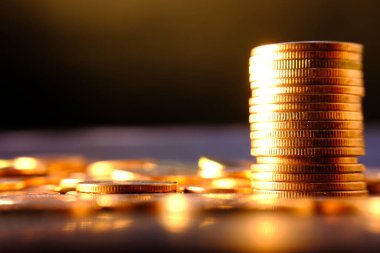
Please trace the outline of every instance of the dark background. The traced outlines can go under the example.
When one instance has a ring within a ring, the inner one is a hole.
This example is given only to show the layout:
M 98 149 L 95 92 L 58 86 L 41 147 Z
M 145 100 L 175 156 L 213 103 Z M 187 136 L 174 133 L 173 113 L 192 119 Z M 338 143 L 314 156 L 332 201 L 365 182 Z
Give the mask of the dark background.
M 380 1 L 366 0 L 355 1 L 253 0 L 193 0 L 189 1 L 169 0 L 102 0 L 36 0 L 12 1 L 0 1 L 0 39 L 1 79 L 2 89 L 0 103 L 2 115 L 0 129 L 58 128 L 105 125 L 144 125 L 242 123 L 247 122 L 249 89 L 247 67 L 250 48 L 265 43 L 301 40 L 338 40 L 359 42 L 365 44 L 365 72 L 367 95 L 365 102 L 365 118 L 371 122 L 380 120 L 380 86 L 378 82 L 380 51 L 379 43 L 380 11 Z

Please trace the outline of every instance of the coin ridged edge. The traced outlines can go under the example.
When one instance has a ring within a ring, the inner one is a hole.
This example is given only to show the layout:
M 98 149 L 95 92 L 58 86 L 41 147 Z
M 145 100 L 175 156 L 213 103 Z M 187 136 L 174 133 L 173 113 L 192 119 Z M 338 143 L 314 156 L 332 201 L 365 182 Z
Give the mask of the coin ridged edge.
M 311 173 L 315 174 L 324 173 L 360 173 L 365 170 L 365 166 L 362 164 L 251 164 L 251 172 L 262 172 L 281 173 L 285 173 L 283 174 L 289 173 L 294 174 Z

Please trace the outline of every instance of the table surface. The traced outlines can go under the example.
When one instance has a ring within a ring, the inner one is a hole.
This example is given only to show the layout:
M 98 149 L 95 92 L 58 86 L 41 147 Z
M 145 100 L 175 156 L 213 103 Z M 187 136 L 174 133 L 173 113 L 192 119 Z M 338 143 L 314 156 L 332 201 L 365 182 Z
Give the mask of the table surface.
M 286 212 L 266 211 L 214 211 L 182 215 L 163 216 L 152 212 L 115 212 L 105 211 L 74 216 L 59 212 L 8 213 L 0 214 L 0 243 L 2 252 L 30 252 L 55 251 L 75 252 L 79 251 L 96 252 L 105 251 L 109 252 L 128 251 L 176 251 L 193 252 L 197 251 L 240 252 L 278 252 L 363 251 L 380 251 L 380 217 L 376 220 L 352 214 L 338 215 L 303 215 Z M 160 159 L 194 162 L 201 156 L 208 156 L 226 160 L 251 159 L 249 155 L 249 130 L 247 125 L 228 125 L 230 126 L 181 127 L 99 128 L 62 131 L 17 131 L 0 133 L 0 153 L 2 157 L 12 157 L 20 155 L 61 154 L 80 154 L 92 159 L 110 159 L 150 157 Z M 380 129 L 375 125 L 368 125 L 366 131 L 367 155 L 360 160 L 371 168 L 380 165 L 380 156 L 376 155 L 380 144 Z M 190 202 L 197 197 L 190 196 L 185 199 Z

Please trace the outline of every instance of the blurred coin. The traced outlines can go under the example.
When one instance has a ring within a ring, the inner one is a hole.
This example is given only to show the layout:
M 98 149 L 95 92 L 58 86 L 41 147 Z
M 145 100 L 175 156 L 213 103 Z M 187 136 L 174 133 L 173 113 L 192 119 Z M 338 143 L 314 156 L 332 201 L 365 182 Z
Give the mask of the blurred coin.
M 356 157 L 257 157 L 256 159 L 257 163 L 262 164 L 302 164 L 306 165 L 313 164 L 353 164 L 358 163 L 359 159 Z
M 363 114 L 360 112 L 354 112 L 332 111 L 312 111 L 308 112 L 281 112 L 259 113 L 251 114 L 249 118 L 250 123 L 261 121 L 320 121 L 329 120 L 346 121 L 344 120 L 353 121 L 358 121 L 363 120 Z
M 278 52 L 263 54 L 254 55 L 250 57 L 250 63 L 254 62 L 257 60 L 264 59 L 268 61 L 280 60 L 301 59 L 325 59 L 323 60 L 338 59 L 355 61 L 362 62 L 362 54 L 358 53 L 343 51 L 281 51 Z
M 357 43 L 347 42 L 325 41 L 303 41 L 299 42 L 289 42 L 270 44 L 259 46 L 252 49 L 251 54 L 253 55 L 270 54 L 275 52 L 290 51 L 308 51 L 312 50 L 319 51 L 345 51 L 359 53 L 363 53 L 363 45 Z
M 351 103 L 356 104 L 362 102 L 362 96 L 343 94 L 305 94 L 307 95 L 299 94 L 295 95 L 285 94 L 281 94 L 279 95 L 255 96 L 250 99 L 250 105 L 264 104 L 293 103 Z
M 299 173 L 314 173 L 318 174 L 325 173 L 359 173 L 364 171 L 365 167 L 363 164 L 252 164 L 251 167 L 252 172 L 260 172 L 283 173 L 290 173 L 294 174 Z
M 176 192 L 177 188 L 177 182 L 155 181 L 85 181 L 78 184 L 76 188 L 77 192 L 98 193 L 143 193 L 157 193 L 172 192 Z
M 321 68 L 294 69 L 279 70 L 275 70 L 267 69 L 267 72 L 260 69 L 256 69 L 249 65 L 250 80 L 265 80 L 275 78 L 283 78 L 306 77 L 329 77 L 352 78 L 363 78 L 363 73 L 361 70 L 345 69 Z
M 254 190 L 254 194 L 263 196 L 281 198 L 307 198 L 311 197 L 316 198 L 344 198 L 349 197 L 347 198 L 356 197 L 363 197 L 368 196 L 368 192 L 364 190 L 358 191 L 308 191 L 310 192 L 304 191 L 280 191 L 260 190 Z
M 334 85 L 336 86 L 330 85 L 320 85 L 306 86 L 304 85 L 302 86 L 268 87 L 263 87 L 257 88 L 252 90 L 252 96 L 261 96 L 281 94 L 295 94 L 299 95 L 304 94 L 324 94 L 328 93 L 333 94 L 347 94 L 363 96 L 365 91 L 363 86 L 342 86 Z
M 341 182 L 345 182 L 364 181 L 364 177 L 363 174 L 359 173 L 332 174 L 322 173 L 324 174 L 292 174 L 272 172 L 256 172 L 252 174 L 252 180 L 257 181 L 262 181 L 285 182 Z
M 282 191 L 280 190 L 289 191 L 366 191 L 366 182 L 332 182 L 314 183 L 292 182 L 274 182 L 252 181 L 252 188 L 259 190 L 277 190 Z
M 4 179 L 0 179 L 0 191 L 7 191 L 16 190 L 20 190 L 26 187 L 25 181 L 21 179 L 7 178 L 2 178 Z
M 324 68 L 347 69 L 361 69 L 362 65 L 360 61 L 356 61 L 341 59 L 296 59 L 274 60 L 269 60 L 264 57 L 251 57 L 254 58 L 250 60 L 250 66 L 254 70 L 260 71 L 261 70 L 265 71 L 266 70 L 282 70 L 295 69 L 316 68 Z
M 284 111 L 288 112 L 295 111 L 347 111 L 362 112 L 362 105 L 358 103 L 286 103 L 284 104 L 267 104 L 251 105 L 249 108 L 250 113 L 267 112 L 271 112 Z
M 268 131 L 253 131 L 249 134 L 251 139 L 260 139 L 281 138 L 285 138 L 283 139 L 290 138 L 363 138 L 363 130 L 270 130 Z
M 251 123 L 251 131 L 262 130 L 318 130 L 335 129 L 339 130 L 347 129 L 358 130 L 363 129 L 363 122 L 358 120 L 359 121 L 289 121 L 275 122 L 276 121 L 269 122 L 257 122 Z
M 331 86 L 337 85 L 342 86 L 340 85 L 349 86 L 363 86 L 365 81 L 361 78 L 341 77 L 322 77 L 314 76 L 312 77 L 303 77 L 281 78 L 270 78 L 262 80 L 256 80 L 252 77 L 250 77 L 251 88 L 269 87 L 284 86 L 302 86 L 323 85 L 333 85 Z
M 364 147 L 364 142 L 363 138 L 301 138 L 281 139 L 277 138 L 273 139 L 267 139 L 251 139 L 251 147 L 255 148 L 276 147 L 335 147 Z
M 361 147 L 327 147 L 323 148 L 252 148 L 250 153 L 254 156 L 360 156 L 365 154 L 365 149 Z

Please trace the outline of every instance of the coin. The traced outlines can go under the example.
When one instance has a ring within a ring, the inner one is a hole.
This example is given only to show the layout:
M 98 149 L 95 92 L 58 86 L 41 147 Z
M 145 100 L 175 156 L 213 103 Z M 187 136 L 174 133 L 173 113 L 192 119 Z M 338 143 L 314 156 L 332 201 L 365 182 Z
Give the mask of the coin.
M 327 173 L 320 174 L 284 174 L 269 172 L 260 172 L 258 173 L 252 173 L 251 179 L 257 181 L 262 181 L 285 182 L 293 182 L 297 181 L 302 182 L 344 182 L 365 181 L 363 174 L 359 173 L 335 174 L 325 174 Z
M 295 95 L 285 94 L 279 94 L 281 95 L 276 95 L 256 96 L 252 97 L 249 101 L 250 105 L 263 104 L 289 103 L 322 103 L 326 102 L 331 103 L 362 103 L 362 96 L 343 94 L 305 94 L 307 95 L 299 94 Z
M 315 191 L 311 192 L 299 191 L 280 191 L 260 190 L 254 190 L 254 194 L 263 196 L 279 198 L 290 198 L 288 199 L 297 198 L 311 198 L 309 197 L 318 198 L 350 198 L 363 197 L 368 196 L 368 192 L 364 190 L 360 191 Z
M 359 130 L 363 129 L 363 121 L 287 121 L 277 122 L 273 121 L 271 122 L 255 122 L 250 124 L 251 131 L 262 130 L 319 130 L 334 129 L 341 130 L 346 129 L 355 130 Z
M 249 107 L 250 113 L 265 112 L 269 112 L 284 111 L 288 112 L 295 111 L 352 111 L 361 112 L 362 108 L 361 104 L 357 103 L 358 104 L 350 103 L 287 103 L 285 104 L 265 104 L 253 105 Z
M 273 130 L 263 131 L 252 131 L 250 134 L 250 138 L 253 139 L 282 138 L 284 139 L 289 138 L 363 138 L 363 130 L 278 130 L 280 131 Z
M 20 190 L 26 187 L 26 186 L 25 182 L 21 179 L 13 178 L 3 178 L 1 179 L 0 180 L 0 191 L 7 191 L 16 190 Z
M 323 148 L 251 148 L 251 155 L 256 156 L 358 156 L 365 155 L 365 149 L 361 147 L 327 147 Z
M 363 182 L 332 182 L 314 183 L 306 182 L 308 183 L 298 182 L 270 182 L 256 181 L 252 181 L 252 189 L 263 190 L 296 191 L 362 191 L 366 190 L 366 183 L 362 181 Z
M 363 138 L 301 138 L 285 139 L 281 139 L 275 138 L 277 139 L 252 139 L 251 143 L 251 147 L 255 148 L 256 147 L 262 148 L 269 147 L 364 147 L 364 142 Z
M 349 60 L 337 59 L 339 60 L 333 59 L 302 59 L 270 60 L 265 57 L 255 57 L 250 60 L 250 65 L 253 70 L 261 71 L 274 70 L 302 69 L 309 68 L 327 68 L 348 69 L 362 69 L 362 65 L 361 62 Z
M 358 53 L 343 51 L 281 51 L 278 52 L 263 54 L 254 55 L 250 57 L 250 63 L 260 59 L 271 60 L 279 60 L 302 59 L 326 59 L 324 60 L 333 59 L 338 59 L 355 61 L 360 62 L 362 61 L 362 54 Z
M 345 78 L 329 77 L 322 77 L 315 76 L 311 77 L 305 77 L 283 78 L 268 78 L 264 80 L 254 80 L 250 76 L 251 88 L 259 87 L 282 86 L 300 86 L 321 85 L 335 85 L 358 86 L 364 86 L 364 81 L 360 78 L 353 78 L 349 77 Z
M 356 173 L 363 172 L 365 168 L 363 164 L 352 163 L 354 164 L 251 164 L 251 172 L 261 172 L 284 173 L 290 173 L 294 174 L 299 173 L 314 173 L 318 174 L 323 173 Z M 308 159 L 304 157 L 303 159 Z
M 360 112 L 353 112 L 331 111 L 312 111 L 308 112 L 280 112 L 260 113 L 250 114 L 249 119 L 250 123 L 261 121 L 317 121 L 332 120 L 336 120 L 340 121 L 341 120 L 356 121 L 363 120 L 363 114 Z
M 269 54 L 274 52 L 289 51 L 345 51 L 359 53 L 363 53 L 363 45 L 357 43 L 347 42 L 323 41 L 302 41 L 300 42 L 288 42 L 271 44 L 263 45 L 253 48 L 251 52 L 252 55 Z
M 265 80 L 275 78 L 282 78 L 305 77 L 331 77 L 354 78 L 363 78 L 363 73 L 361 70 L 345 69 L 321 68 L 294 69 L 276 70 L 266 69 L 266 72 L 259 69 L 257 70 L 251 66 L 249 67 L 250 80 L 258 80 L 262 79 Z
M 311 86 L 302 86 L 270 87 L 263 87 L 257 88 L 252 90 L 252 96 L 261 96 L 281 94 L 295 94 L 299 95 L 308 94 L 323 94 L 327 93 L 332 94 L 348 94 L 355 95 L 364 96 L 364 87 L 358 86 L 342 86 L 334 85 L 336 86 L 328 85 L 315 85 Z
M 176 192 L 177 188 L 177 182 L 155 181 L 85 181 L 78 184 L 76 188 L 77 192 L 96 193 L 105 193 L 109 194 L 114 193 L 157 193 L 172 192 Z
M 257 157 L 256 159 L 257 163 L 262 164 L 315 164 L 353 164 L 358 163 L 359 158 L 355 157 Z

